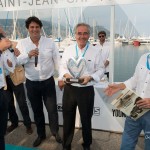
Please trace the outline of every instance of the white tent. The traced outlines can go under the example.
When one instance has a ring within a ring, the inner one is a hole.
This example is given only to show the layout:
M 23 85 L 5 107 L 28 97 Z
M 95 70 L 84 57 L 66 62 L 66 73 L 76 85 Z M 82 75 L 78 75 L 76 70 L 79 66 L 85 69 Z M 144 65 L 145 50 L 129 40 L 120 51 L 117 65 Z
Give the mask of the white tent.
M 115 31 L 114 27 L 115 19 L 115 5 L 132 4 L 138 4 L 142 3 L 142 4 L 146 3 L 150 3 L 150 1 L 148 0 L 0 0 L 0 11 L 4 11 L 25 10 L 33 10 L 44 9 L 57 8 L 61 8 L 78 7 L 82 7 L 95 6 L 106 5 L 110 5 L 111 7 L 111 22 L 110 35 L 111 47 L 110 62 L 111 60 L 110 66 L 111 70 L 110 71 L 110 81 L 112 84 L 114 77 L 113 78 L 114 72 L 114 35 Z
M 0 0 L 0 11 L 4 11 L 21 10 L 41 9 L 58 8 L 75 7 L 84 7 L 91 6 L 108 5 L 116 5 L 127 4 L 144 3 L 149 3 L 149 0 Z

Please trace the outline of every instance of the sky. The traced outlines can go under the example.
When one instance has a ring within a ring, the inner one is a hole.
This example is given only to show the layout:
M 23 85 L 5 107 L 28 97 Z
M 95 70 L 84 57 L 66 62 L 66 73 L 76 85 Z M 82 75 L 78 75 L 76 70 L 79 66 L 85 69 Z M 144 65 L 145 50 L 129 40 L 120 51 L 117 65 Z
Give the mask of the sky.
M 59 19 L 61 24 L 66 25 L 66 21 L 68 25 L 69 20 L 72 27 L 73 26 L 78 22 L 84 22 L 88 23 L 92 26 L 99 25 L 99 26 L 103 26 L 109 30 L 110 28 L 110 23 L 111 7 L 109 6 L 98 6 L 94 7 L 79 8 L 63 9 L 56 9 L 50 10 L 52 9 L 43 10 L 39 10 L 31 13 L 34 14 L 40 18 L 41 20 L 43 19 L 52 22 L 53 18 L 53 22 L 57 24 Z M 141 4 L 123 5 L 119 5 L 115 7 L 115 32 L 121 34 L 119 35 L 124 35 L 129 36 L 132 34 L 137 34 L 137 33 L 142 36 L 150 36 L 150 16 L 149 18 L 150 10 L 150 3 L 148 4 Z M 26 19 L 30 16 L 31 12 L 32 11 L 19 11 L 18 16 L 16 12 L 15 16 L 17 16 L 17 18 L 22 18 Z M 13 14 L 12 12 L 0 12 L 0 18 L 12 18 Z M 58 11 L 59 13 L 61 15 L 58 15 Z

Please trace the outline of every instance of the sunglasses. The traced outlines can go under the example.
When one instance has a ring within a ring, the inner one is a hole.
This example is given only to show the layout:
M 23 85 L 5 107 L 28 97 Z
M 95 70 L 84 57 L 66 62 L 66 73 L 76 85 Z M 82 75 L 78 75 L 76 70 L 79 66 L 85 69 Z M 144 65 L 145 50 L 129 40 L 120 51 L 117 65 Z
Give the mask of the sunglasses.
M 105 35 L 99 35 L 99 38 L 103 37 L 104 39 Z

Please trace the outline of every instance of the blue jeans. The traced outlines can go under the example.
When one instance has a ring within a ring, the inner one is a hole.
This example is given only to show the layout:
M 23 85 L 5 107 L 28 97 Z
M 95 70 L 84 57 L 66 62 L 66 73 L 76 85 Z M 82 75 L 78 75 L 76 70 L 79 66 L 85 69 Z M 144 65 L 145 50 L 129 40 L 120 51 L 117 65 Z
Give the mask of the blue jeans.
M 135 147 L 137 143 L 138 139 L 139 136 L 142 130 L 144 131 L 145 139 L 145 146 L 144 150 L 150 150 L 150 111 L 148 112 L 141 117 L 135 121 L 129 117 L 126 118 L 124 130 L 122 138 L 122 141 L 120 150 L 135 150 Z

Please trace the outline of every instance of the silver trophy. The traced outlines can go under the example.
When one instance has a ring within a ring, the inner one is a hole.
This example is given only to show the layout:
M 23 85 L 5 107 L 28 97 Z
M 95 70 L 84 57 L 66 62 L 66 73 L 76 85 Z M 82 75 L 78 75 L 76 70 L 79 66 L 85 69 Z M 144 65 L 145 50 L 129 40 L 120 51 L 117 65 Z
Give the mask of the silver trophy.
M 73 77 L 74 78 L 68 78 L 65 80 L 69 83 L 82 83 L 83 81 L 84 80 L 79 78 L 83 75 L 83 74 L 86 67 L 86 60 L 82 57 L 77 59 L 73 58 L 70 58 L 67 63 L 67 67 L 70 73 Z

